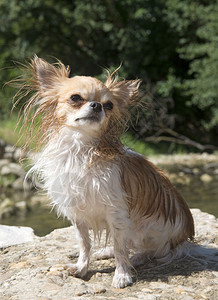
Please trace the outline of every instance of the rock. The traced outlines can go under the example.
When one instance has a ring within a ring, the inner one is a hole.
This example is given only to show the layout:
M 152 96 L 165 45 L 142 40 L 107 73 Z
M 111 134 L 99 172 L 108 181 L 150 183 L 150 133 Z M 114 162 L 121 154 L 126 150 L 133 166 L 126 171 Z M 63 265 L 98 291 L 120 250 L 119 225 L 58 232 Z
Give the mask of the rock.
M 30 206 L 32 207 L 40 205 L 43 205 L 48 202 L 48 199 L 46 195 L 39 195 L 35 193 L 35 195 L 34 193 L 30 200 Z
M 195 168 L 192 169 L 193 174 L 195 175 L 199 175 L 201 171 L 200 170 L 200 169 L 195 167 Z
M 17 178 L 12 184 L 12 188 L 16 190 L 23 190 L 24 188 L 23 184 L 24 182 L 23 178 L 21 177 Z
M 71 263 L 75 263 L 77 259 L 74 255 L 70 256 L 71 253 L 78 252 L 78 248 L 73 227 L 58 229 L 44 237 L 38 238 L 33 236 L 30 242 L 20 245 L 16 245 L 6 248 L 0 252 L 0 259 L 1 263 L 0 274 L 0 292 L 4 295 L 2 299 L 17 299 L 18 294 L 20 299 L 88 299 L 92 300 L 105 299 L 158 299 L 162 300 L 169 299 L 218 299 L 217 289 L 218 265 L 207 257 L 187 257 L 179 259 L 167 264 L 151 266 L 145 265 L 139 267 L 133 271 L 134 278 L 133 285 L 121 290 L 111 287 L 112 278 L 114 274 L 115 260 L 112 259 L 97 261 L 91 258 L 89 271 L 86 277 L 82 279 L 69 276 L 65 268 L 66 264 Z M 196 240 L 202 244 L 206 243 L 208 248 L 215 249 L 217 246 L 217 219 L 212 215 L 202 212 L 198 209 L 192 209 L 196 230 Z M 0 231 L 0 241 L 8 240 L 8 235 L 2 236 Z M 98 250 L 97 246 L 95 246 L 93 251 Z M 102 244 L 103 246 L 105 241 L 103 236 Z M 21 238 L 18 238 L 18 242 L 21 242 Z M 10 243 L 13 238 L 9 238 Z
M 179 174 L 173 173 L 166 174 L 168 175 L 168 177 L 173 184 L 188 185 L 190 184 L 191 180 L 189 176 L 184 174 L 183 172 L 179 172 Z
M 18 178 L 12 183 L 12 188 L 16 190 L 27 191 L 31 190 L 33 187 L 32 183 L 24 179 L 23 176 Z
M 101 294 L 106 292 L 106 288 L 98 284 L 93 286 L 93 290 L 95 294 Z
M 9 217 L 12 213 L 13 215 L 13 213 L 15 209 L 15 204 L 11 199 L 7 198 L 5 198 L 0 204 L 0 219 L 7 217 Z
M 8 165 L 4 165 L 1 170 L 1 175 L 6 175 L 13 174 L 18 176 L 19 177 L 23 177 L 24 179 L 25 173 L 25 172 L 21 166 L 19 164 L 15 163 L 9 163 Z
M 22 211 L 26 211 L 27 209 L 27 205 L 26 201 L 20 201 L 16 203 L 15 202 L 15 206 L 18 210 Z
M 23 158 L 29 155 L 21 148 L 17 147 L 16 147 L 6 143 L 4 140 L 0 139 L 0 159 L 7 159 L 11 161 L 18 161 Z
M 10 146 L 9 144 L 5 146 L 5 149 L 4 158 L 7 158 L 11 160 L 13 159 L 14 151 L 15 151 L 15 147 L 11 145 Z
M 0 171 L 2 167 L 7 165 L 11 162 L 7 159 L 0 159 Z
M 0 206 L 1 210 L 4 210 L 5 208 L 14 206 L 14 202 L 10 199 L 9 198 L 5 198 L 1 203 Z
M 14 207 L 6 207 L 5 209 L 0 211 L 0 220 L 3 219 L 8 218 L 12 215 L 13 215 L 15 211 Z
M 16 148 L 13 154 L 13 157 L 14 161 L 18 161 L 23 158 L 24 158 L 24 154 L 25 154 L 23 150 L 20 148 Z
M 34 233 L 32 228 L 28 227 L 20 227 L 12 226 L 0 225 L 0 248 L 3 248 L 28 242 L 33 241 L 35 237 Z
M 5 146 L 6 144 L 4 140 L 0 139 L 0 158 L 3 158 L 4 156 L 5 150 Z
M 10 265 L 10 269 L 22 269 L 28 266 L 30 264 L 26 262 L 28 261 L 21 261 L 17 263 L 13 263 Z
M 201 175 L 200 179 L 201 179 L 202 182 L 207 183 L 211 182 L 213 178 L 211 177 L 213 176 L 209 176 L 211 175 L 204 173 L 206 174 Z
M 188 153 L 190 154 L 181 154 L 167 155 L 163 155 L 149 156 L 149 160 L 156 164 L 164 165 L 165 166 L 174 164 L 175 166 L 179 164 L 181 165 L 190 167 L 190 165 L 195 166 L 193 165 L 198 166 L 202 165 L 203 166 L 206 164 L 213 163 L 218 161 L 218 155 L 216 154 L 210 154 L 206 153 L 198 154 Z

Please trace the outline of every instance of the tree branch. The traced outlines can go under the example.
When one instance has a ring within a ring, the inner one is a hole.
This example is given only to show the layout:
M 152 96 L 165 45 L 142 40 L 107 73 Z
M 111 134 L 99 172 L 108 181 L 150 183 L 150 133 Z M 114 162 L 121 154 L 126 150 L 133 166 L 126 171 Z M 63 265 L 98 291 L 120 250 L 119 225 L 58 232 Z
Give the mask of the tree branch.
M 144 141 L 149 142 L 158 143 L 162 141 L 171 142 L 179 144 L 188 145 L 192 146 L 202 151 L 207 150 L 217 150 L 218 148 L 212 145 L 203 145 L 195 141 L 194 141 L 187 137 L 174 131 L 174 130 L 167 128 L 164 129 L 160 131 L 163 133 L 165 133 L 164 132 L 171 135 L 172 136 L 167 136 L 161 135 L 157 136 L 151 136 L 144 139 Z M 159 134 L 161 134 L 160 132 L 159 130 Z

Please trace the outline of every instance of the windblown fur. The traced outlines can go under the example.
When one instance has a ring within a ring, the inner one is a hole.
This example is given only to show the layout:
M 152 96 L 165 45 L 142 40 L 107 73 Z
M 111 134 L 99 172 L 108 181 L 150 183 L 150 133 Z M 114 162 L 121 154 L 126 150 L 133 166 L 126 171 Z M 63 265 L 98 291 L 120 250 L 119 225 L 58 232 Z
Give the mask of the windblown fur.
M 114 253 L 116 261 L 116 269 L 113 281 L 113 286 L 121 288 L 132 283 L 130 268 L 130 264 L 137 265 L 149 258 L 156 258 L 168 260 L 183 254 L 184 244 L 193 239 L 194 233 L 193 221 L 189 208 L 182 197 L 172 185 L 164 173 L 142 156 L 124 147 L 120 141 L 120 136 L 125 128 L 129 115 L 128 111 L 131 105 L 136 105 L 139 100 L 139 90 L 140 80 L 124 81 L 118 81 L 117 77 L 109 74 L 105 84 L 91 77 L 77 76 L 69 79 L 69 70 L 60 62 L 56 65 L 52 65 L 35 56 L 28 67 L 32 77 L 23 88 L 26 94 L 30 92 L 33 96 L 27 102 L 25 112 L 27 118 L 26 123 L 31 123 L 31 129 L 40 116 L 40 120 L 38 142 L 42 148 L 31 171 L 42 181 L 45 189 L 59 213 L 67 217 L 75 225 L 80 246 L 80 254 L 77 264 L 69 267 L 71 275 L 84 276 L 88 269 L 91 245 L 89 235 L 89 229 L 93 229 L 95 236 L 99 237 L 104 229 L 110 234 L 114 244 Z M 131 248 L 136 254 L 129 260 L 128 253 Z M 35 131 L 30 129 L 30 139 Z

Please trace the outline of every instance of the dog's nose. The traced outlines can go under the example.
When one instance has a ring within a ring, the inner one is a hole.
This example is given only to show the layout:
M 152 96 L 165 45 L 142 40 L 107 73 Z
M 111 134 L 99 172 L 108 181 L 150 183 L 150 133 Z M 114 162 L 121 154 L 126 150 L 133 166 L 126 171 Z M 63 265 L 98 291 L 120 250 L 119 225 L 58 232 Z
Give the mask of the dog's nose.
M 92 107 L 93 111 L 97 112 L 101 112 L 102 110 L 102 105 L 98 102 L 91 102 L 90 105 Z

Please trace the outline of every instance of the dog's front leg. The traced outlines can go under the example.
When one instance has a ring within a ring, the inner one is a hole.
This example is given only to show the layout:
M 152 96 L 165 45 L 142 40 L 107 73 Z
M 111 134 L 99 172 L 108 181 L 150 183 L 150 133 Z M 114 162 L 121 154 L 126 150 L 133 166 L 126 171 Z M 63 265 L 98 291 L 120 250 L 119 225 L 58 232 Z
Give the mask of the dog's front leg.
M 88 270 L 90 255 L 91 244 L 90 241 L 88 226 L 84 223 L 79 222 L 75 222 L 75 228 L 78 242 L 79 246 L 79 256 L 78 260 L 76 264 L 68 264 L 67 266 L 70 274 L 74 276 L 83 277 L 85 276 Z
M 112 285 L 117 288 L 123 288 L 127 286 L 132 284 L 132 279 L 130 271 L 130 264 L 128 255 L 129 255 L 127 247 L 126 242 L 128 231 L 127 227 L 121 226 L 117 226 L 119 222 L 120 223 L 117 219 L 115 224 L 115 222 L 114 222 L 110 225 L 111 229 L 111 233 L 113 238 L 114 246 L 114 253 L 116 265 L 115 273 L 113 278 Z
M 126 245 L 121 245 L 120 241 L 115 238 L 114 241 L 114 249 L 115 259 L 116 265 L 115 274 L 113 278 L 112 285 L 117 288 L 123 288 L 127 286 L 132 284 L 132 279 L 131 274 L 129 268 L 129 263 L 128 252 L 125 246 Z

